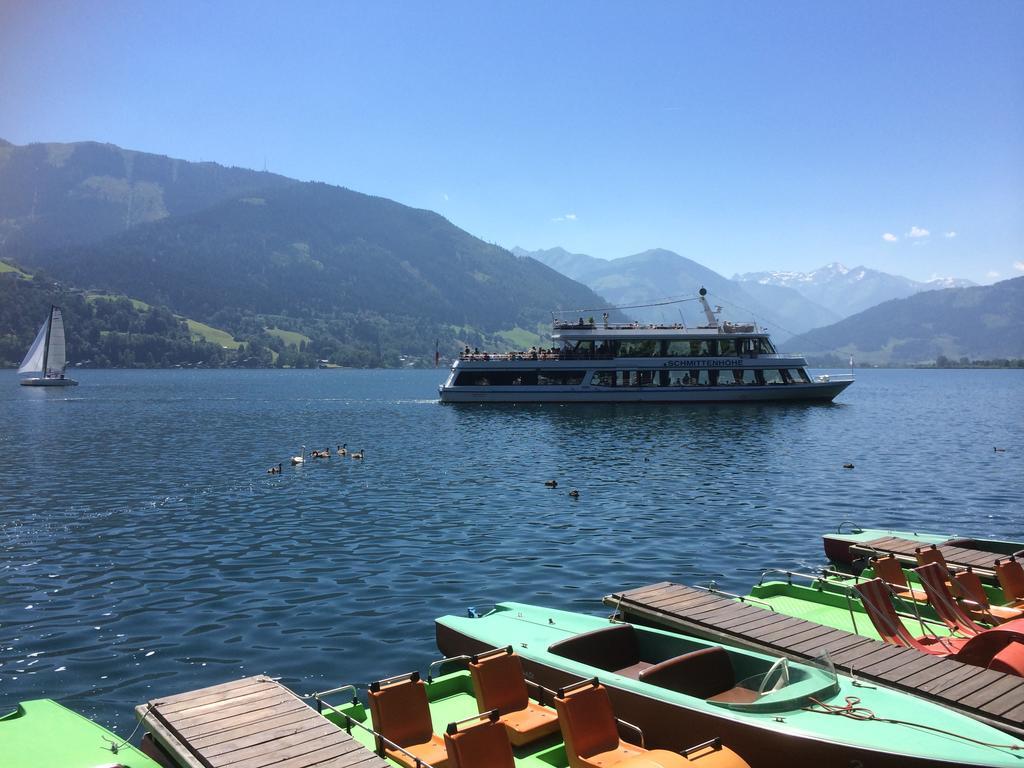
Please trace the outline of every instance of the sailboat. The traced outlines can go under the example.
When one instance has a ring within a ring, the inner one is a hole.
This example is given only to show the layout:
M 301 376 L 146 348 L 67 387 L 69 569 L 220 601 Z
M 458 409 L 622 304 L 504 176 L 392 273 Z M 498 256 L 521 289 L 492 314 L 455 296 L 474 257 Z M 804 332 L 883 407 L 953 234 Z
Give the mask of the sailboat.
M 73 386 L 79 384 L 75 380 L 65 377 L 64 370 L 66 366 L 66 347 L 64 325 L 61 310 L 56 306 L 51 306 L 49 315 L 42 325 L 18 370 L 19 374 L 28 374 L 29 378 L 22 379 L 20 383 L 24 386 Z

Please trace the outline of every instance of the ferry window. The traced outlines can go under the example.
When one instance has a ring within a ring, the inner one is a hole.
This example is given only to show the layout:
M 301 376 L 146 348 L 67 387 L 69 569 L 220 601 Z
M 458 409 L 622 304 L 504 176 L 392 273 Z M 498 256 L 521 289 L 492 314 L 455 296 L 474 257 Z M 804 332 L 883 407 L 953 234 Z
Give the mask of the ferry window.
M 764 354 L 770 354 L 775 353 L 775 350 L 769 339 L 764 338 L 757 339 L 758 345 L 758 352 Z
M 732 373 L 738 384 L 749 385 L 760 383 L 758 380 L 758 375 L 760 372 L 753 369 L 734 369 Z
M 651 386 L 653 382 L 653 371 L 638 371 L 638 382 L 640 386 Z
M 627 387 L 633 387 L 638 386 L 637 380 L 636 371 L 620 371 L 620 386 Z
M 616 386 L 616 372 L 612 371 L 598 371 L 593 377 L 592 384 L 596 386 L 601 386 L 612 387 Z
M 737 354 L 736 344 L 736 340 L 732 339 L 724 339 L 718 341 L 719 347 L 719 356 L 732 356 Z
M 717 342 L 713 340 L 708 340 L 704 341 L 693 341 L 689 342 L 690 346 L 690 356 L 715 356 L 717 353 Z
M 809 377 L 805 370 L 801 368 L 797 369 L 789 369 L 790 376 L 793 382 L 809 383 L 810 381 Z
M 675 340 L 667 342 L 663 354 L 667 356 L 674 356 L 679 357 L 686 356 L 690 356 L 691 352 L 691 346 L 689 341 L 681 341 Z
M 779 384 L 784 384 L 785 382 L 782 371 L 778 369 L 763 369 L 764 383 L 772 385 Z
M 696 371 L 697 375 L 697 380 L 696 382 L 698 386 L 706 386 L 711 383 L 710 378 L 709 371 L 706 369 L 701 369 L 698 371 Z
M 624 340 L 619 342 L 619 348 L 618 355 L 621 357 L 648 357 L 657 356 L 659 344 L 655 340 L 647 339 L 641 339 L 639 340 Z
M 734 370 L 729 369 L 725 369 L 717 371 L 717 385 L 733 385 L 742 382 L 737 380 Z M 737 372 L 742 376 L 742 370 Z
M 582 383 L 584 371 L 566 371 L 564 372 L 539 372 L 537 375 L 537 385 L 578 385 Z
M 669 386 L 670 378 L 669 371 L 663 370 L 658 372 L 657 385 L 662 387 Z

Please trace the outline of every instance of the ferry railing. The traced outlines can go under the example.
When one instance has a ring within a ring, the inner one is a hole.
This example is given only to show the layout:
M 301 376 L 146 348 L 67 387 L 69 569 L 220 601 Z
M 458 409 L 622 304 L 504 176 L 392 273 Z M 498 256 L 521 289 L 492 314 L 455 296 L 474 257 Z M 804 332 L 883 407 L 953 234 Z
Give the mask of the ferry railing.
M 348 690 L 352 692 L 351 704 L 360 704 L 356 691 L 356 685 L 349 684 L 325 691 L 314 693 L 302 698 L 313 698 L 317 704 L 317 711 L 322 714 L 324 706 L 343 720 L 346 732 L 351 734 L 353 725 L 354 726 L 372 735 L 375 740 L 376 749 L 374 750 L 379 757 L 385 758 L 384 745 L 403 754 L 414 764 L 415 768 L 434 768 L 434 766 L 414 755 L 399 745 L 373 729 L 366 726 L 325 700 L 326 696 L 334 695 Z

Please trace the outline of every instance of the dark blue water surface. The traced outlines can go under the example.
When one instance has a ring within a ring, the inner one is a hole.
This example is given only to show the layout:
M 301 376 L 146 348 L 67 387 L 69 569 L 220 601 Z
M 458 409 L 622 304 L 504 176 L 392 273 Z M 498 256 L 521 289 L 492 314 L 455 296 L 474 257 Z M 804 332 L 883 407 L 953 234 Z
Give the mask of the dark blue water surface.
M 765 567 L 810 568 L 823 561 L 820 534 L 849 519 L 863 525 L 1024 538 L 1024 371 L 868 371 L 832 406 L 441 406 L 435 396 L 443 371 L 80 371 L 81 387 L 61 392 L 19 387 L 13 371 L 0 374 L 0 710 L 27 698 L 52 697 L 124 733 L 132 729 L 132 707 L 154 697 L 260 672 L 278 676 L 300 693 L 410 670 L 437 658 L 431 621 L 438 615 L 508 599 L 592 612 L 609 591 L 667 579 L 747 590 Z M 300 449 L 341 444 L 367 452 L 363 463 L 336 457 L 292 469 L 286 461 Z M 281 476 L 264 473 L 280 460 L 287 464 Z

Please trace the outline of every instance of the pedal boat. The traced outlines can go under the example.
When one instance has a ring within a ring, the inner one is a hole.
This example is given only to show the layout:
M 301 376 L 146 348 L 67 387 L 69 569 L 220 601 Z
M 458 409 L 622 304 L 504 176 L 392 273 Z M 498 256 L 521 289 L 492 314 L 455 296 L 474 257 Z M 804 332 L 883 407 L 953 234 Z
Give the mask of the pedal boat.
M 448 656 L 476 653 L 510 643 L 522 658 L 528 680 L 552 689 L 596 676 L 609 691 L 618 716 L 640 727 L 650 739 L 671 749 L 684 748 L 680 734 L 689 740 L 719 737 L 754 766 L 786 768 L 792 765 L 932 766 L 1022 766 L 1024 741 L 942 706 L 884 687 L 864 684 L 837 673 L 825 657 L 820 664 L 797 663 L 660 630 L 593 616 L 516 603 L 501 603 L 482 617 L 441 616 L 434 625 L 439 649 Z
M 318 710 L 331 722 L 347 731 L 358 742 L 400 768 L 639 768 L 748 768 L 748 763 L 717 740 L 693 744 L 677 753 L 655 748 L 635 726 L 616 720 L 606 693 L 590 680 L 589 691 L 550 691 L 524 679 L 519 657 L 508 647 L 476 656 L 437 660 L 431 667 L 443 673 L 422 681 L 417 671 L 370 684 L 367 708 L 360 700 L 354 684 L 311 695 Z M 628 740 L 621 739 L 620 731 L 628 734 Z
M 0 717 L 0 764 L 5 768 L 111 768 L 118 766 L 125 768 L 163 768 L 159 764 L 124 739 L 83 716 L 49 699 L 22 701 L 15 711 Z

